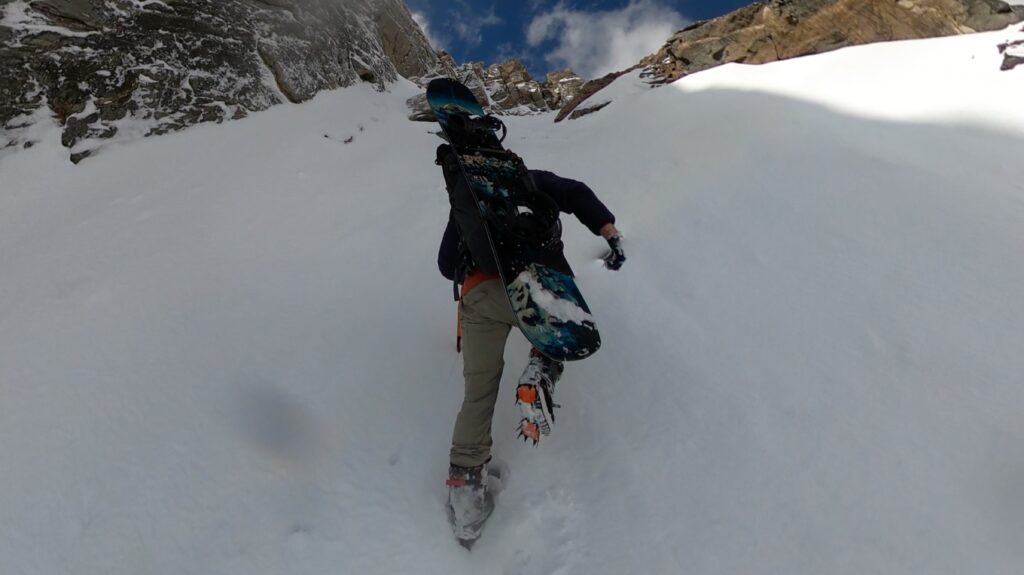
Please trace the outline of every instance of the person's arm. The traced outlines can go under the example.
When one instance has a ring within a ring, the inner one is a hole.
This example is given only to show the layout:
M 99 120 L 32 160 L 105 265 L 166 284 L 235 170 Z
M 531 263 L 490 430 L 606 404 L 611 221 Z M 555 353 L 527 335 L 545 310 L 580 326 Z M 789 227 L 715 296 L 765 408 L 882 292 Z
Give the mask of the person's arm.
M 535 183 L 541 191 L 554 199 L 562 212 L 575 215 L 580 222 L 595 234 L 607 238 L 616 233 L 615 226 L 615 217 L 611 212 L 597 197 L 591 188 L 582 182 L 558 176 L 550 172 L 532 169 L 531 174 Z
M 540 190 L 555 199 L 561 211 L 575 215 L 580 222 L 597 235 L 601 235 L 609 244 L 609 252 L 602 258 L 607 268 L 613 270 L 619 270 L 626 259 L 622 245 L 622 237 L 615 225 L 615 217 L 597 197 L 591 188 L 582 182 L 561 177 L 549 172 L 536 170 L 531 172 L 534 180 Z
M 600 235 L 606 240 L 610 239 L 614 236 L 619 235 L 619 232 L 616 227 L 614 223 L 606 223 L 599 231 Z

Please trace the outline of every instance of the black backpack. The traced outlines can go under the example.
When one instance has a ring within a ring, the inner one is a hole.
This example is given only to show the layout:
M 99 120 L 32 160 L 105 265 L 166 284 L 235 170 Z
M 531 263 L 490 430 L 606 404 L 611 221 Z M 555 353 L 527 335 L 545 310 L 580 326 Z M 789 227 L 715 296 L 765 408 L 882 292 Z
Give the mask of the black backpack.
M 477 206 L 467 180 L 462 173 L 454 149 L 448 144 L 440 144 L 437 149 L 436 164 L 442 168 L 451 207 L 449 220 L 455 224 L 460 236 L 460 264 L 455 271 L 456 284 L 460 283 L 468 270 L 495 274 L 499 273 L 499 266 L 494 257 L 484 222 L 490 223 L 491 233 L 504 259 L 508 257 L 545 263 L 572 275 L 562 253 L 561 230 L 558 205 L 552 198 L 539 190 L 523 166 L 526 181 L 512 202 L 501 201 L 483 208 Z
M 466 271 L 471 269 L 486 273 L 499 273 L 498 265 L 494 258 L 479 207 L 477 207 L 468 183 L 461 173 L 456 155 L 450 145 L 442 144 L 438 147 L 436 163 L 442 168 L 451 207 L 449 220 L 455 224 L 460 236 L 460 246 L 459 267 L 456 271 L 456 282 L 460 283 Z

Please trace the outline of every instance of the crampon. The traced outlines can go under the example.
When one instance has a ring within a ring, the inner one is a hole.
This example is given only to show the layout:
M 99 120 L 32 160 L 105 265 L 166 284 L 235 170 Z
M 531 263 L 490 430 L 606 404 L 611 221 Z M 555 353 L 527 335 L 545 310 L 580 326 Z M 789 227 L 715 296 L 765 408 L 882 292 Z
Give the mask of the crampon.
M 529 363 L 524 371 L 516 391 L 516 401 L 522 416 L 519 426 L 519 437 L 526 441 L 533 440 L 534 446 L 538 444 L 542 436 L 550 435 L 554 424 L 554 408 L 561 407 L 553 402 L 554 387 L 564 368 L 561 363 L 545 357 L 536 350 L 532 350 Z

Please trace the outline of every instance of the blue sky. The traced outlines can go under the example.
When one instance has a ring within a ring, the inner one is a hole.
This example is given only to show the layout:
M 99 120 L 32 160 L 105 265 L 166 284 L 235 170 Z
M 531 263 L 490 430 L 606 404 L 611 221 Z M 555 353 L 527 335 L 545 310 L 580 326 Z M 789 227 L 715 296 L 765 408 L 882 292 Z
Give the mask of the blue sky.
M 547 0 L 407 0 L 407 4 L 436 47 L 449 51 L 458 62 L 481 61 L 490 64 L 512 56 L 523 60 L 536 78 L 551 70 L 570 67 L 586 77 L 594 77 L 632 65 L 641 57 L 656 50 L 672 32 L 692 21 L 717 16 L 753 2 L 750 0 L 601 0 L 595 1 Z

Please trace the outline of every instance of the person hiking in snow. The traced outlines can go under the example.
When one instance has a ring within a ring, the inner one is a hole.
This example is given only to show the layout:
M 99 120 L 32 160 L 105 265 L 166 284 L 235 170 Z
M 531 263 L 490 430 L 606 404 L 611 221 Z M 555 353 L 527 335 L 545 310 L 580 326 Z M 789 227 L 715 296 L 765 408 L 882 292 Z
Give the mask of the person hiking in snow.
M 477 209 L 460 174 L 455 153 L 448 143 L 437 147 L 436 162 L 442 169 L 452 208 L 438 254 L 438 265 L 442 276 L 462 287 L 458 294 L 464 361 L 465 396 L 455 424 L 450 455 L 449 488 L 470 491 L 462 494 L 483 507 L 487 463 L 490 459 L 492 418 L 504 365 L 504 350 L 511 328 L 517 325 L 483 230 L 473 218 Z M 554 200 L 560 212 L 574 214 L 582 224 L 608 242 L 610 250 L 603 259 L 607 269 L 618 270 L 626 259 L 613 215 L 587 185 L 546 171 L 529 170 L 529 174 L 539 191 Z M 543 435 L 550 434 L 553 422 L 553 390 L 563 370 L 562 362 L 551 360 L 533 348 L 516 390 L 516 402 L 521 411 L 520 435 L 537 443 Z M 542 262 L 571 275 L 571 270 L 562 252 L 559 223 L 555 228 L 555 237 L 546 242 Z M 480 230 L 466 238 L 460 237 L 460 230 Z M 484 519 L 490 509 L 477 509 Z

